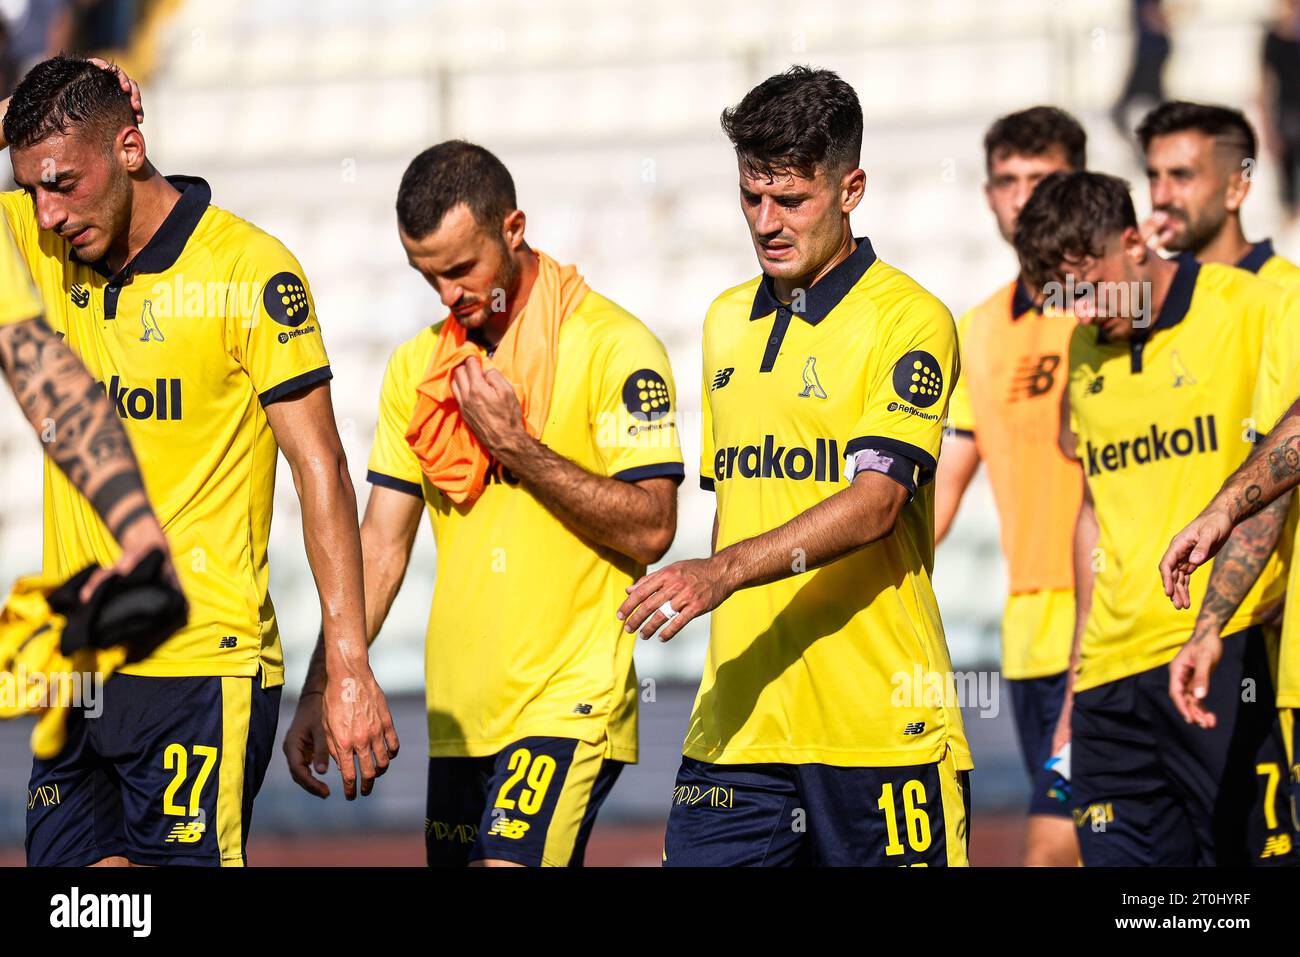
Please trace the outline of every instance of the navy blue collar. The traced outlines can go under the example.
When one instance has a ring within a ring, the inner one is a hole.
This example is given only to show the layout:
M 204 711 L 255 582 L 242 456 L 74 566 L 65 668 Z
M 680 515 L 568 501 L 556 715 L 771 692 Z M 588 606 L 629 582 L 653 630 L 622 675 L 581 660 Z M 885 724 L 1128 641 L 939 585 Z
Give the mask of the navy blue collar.
M 1271 239 L 1265 239 L 1253 245 L 1251 249 L 1236 263 L 1236 267 L 1246 270 L 1252 273 L 1258 273 L 1259 269 L 1275 254 Z
M 97 272 L 109 278 L 112 283 L 120 286 L 136 274 L 156 274 L 165 272 L 174 265 L 206 211 L 211 201 L 211 187 L 202 178 L 177 175 L 166 177 L 167 181 L 181 193 L 178 201 L 144 247 L 116 274 L 112 273 L 103 259 L 91 265 Z
M 1015 283 L 1011 304 L 1011 317 L 1013 321 L 1022 317 L 1025 313 L 1036 310 L 1037 306 L 1026 289 L 1022 278 L 1018 277 Z
M 1266 239 L 1252 245 L 1250 249 L 1240 260 L 1235 263 L 1235 267 L 1254 273 L 1258 273 L 1259 269 L 1271 258 L 1276 254 L 1271 239 Z M 1196 258 L 1191 251 L 1184 251 L 1174 258 L 1179 262 L 1190 261 L 1195 262 Z
M 867 237 L 855 238 L 856 248 L 848 257 L 805 291 L 802 297 L 803 312 L 790 307 L 790 312 L 811 325 L 816 325 L 837 306 L 877 259 Z M 772 277 L 764 275 L 757 289 L 751 310 L 750 321 L 755 320 L 789 305 L 779 301 L 775 294 Z
M 1180 255 L 1174 259 L 1177 269 L 1159 313 L 1154 322 L 1146 328 L 1135 330 L 1133 335 L 1128 341 L 1130 345 L 1143 343 L 1148 340 L 1155 331 L 1170 328 L 1182 321 L 1187 313 L 1191 303 L 1201 264 L 1190 255 Z M 1102 330 L 1098 327 L 1097 342 L 1106 343 L 1108 339 Z
M 1146 341 L 1155 331 L 1170 328 L 1182 321 L 1186 315 L 1191 303 L 1201 264 L 1191 257 L 1184 258 L 1179 257 L 1177 261 L 1177 270 L 1169 288 L 1159 314 L 1151 325 L 1144 329 L 1136 330 L 1132 341 Z

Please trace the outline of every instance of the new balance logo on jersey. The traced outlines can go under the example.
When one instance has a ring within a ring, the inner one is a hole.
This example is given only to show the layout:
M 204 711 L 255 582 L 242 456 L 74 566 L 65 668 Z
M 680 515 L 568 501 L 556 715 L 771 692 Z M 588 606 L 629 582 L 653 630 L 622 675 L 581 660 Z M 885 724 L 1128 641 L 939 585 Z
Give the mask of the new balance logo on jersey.
M 803 390 L 799 393 L 800 397 L 807 397 L 811 396 L 821 399 L 826 399 L 827 395 L 818 378 L 815 366 L 816 358 L 810 356 L 807 360 L 803 372 Z
M 173 826 L 165 839 L 165 843 L 183 843 L 187 844 L 199 842 L 205 831 L 205 824 L 200 820 L 193 820 L 178 823 Z
M 143 333 L 139 341 L 146 342 L 152 341 L 163 342 L 165 338 L 153 314 L 151 300 L 145 299 L 142 307 L 141 318 Z
M 1143 465 L 1169 458 L 1217 451 L 1217 431 L 1214 415 L 1196 417 L 1190 427 L 1164 431 L 1153 424 L 1148 431 L 1131 439 L 1125 439 L 1098 447 L 1086 441 L 1085 450 L 1088 474 L 1093 476 L 1126 468 L 1132 465 Z
M 913 722 L 907 724 L 903 731 L 903 735 L 918 735 L 924 732 L 925 728 L 925 722 Z
M 734 477 L 738 473 L 741 478 L 767 478 L 839 482 L 841 457 L 837 440 L 818 438 L 811 450 L 805 447 L 777 445 L 775 437 L 769 434 L 764 436 L 762 445 L 732 446 L 718 449 L 714 457 L 714 481 L 723 481 Z
M 237 638 L 234 636 L 223 636 L 219 642 L 219 648 L 226 649 L 235 648 L 237 645 Z
M 1104 376 L 1100 375 L 1089 381 L 1085 389 L 1085 395 L 1094 395 L 1098 394 L 1103 390 L 1104 384 Z
M 182 394 L 181 379 L 155 379 L 153 390 L 122 385 L 118 376 L 112 376 L 106 390 L 107 397 L 115 405 L 117 413 L 122 419 L 147 420 L 180 420 L 182 416 Z
M 1271 835 L 1266 839 L 1265 845 L 1260 855 L 1260 859 L 1265 859 L 1273 857 L 1284 857 L 1291 853 L 1293 845 L 1290 835 L 1283 833 Z
M 1055 382 L 1054 374 L 1061 362 L 1061 356 L 1057 354 L 1046 354 L 1035 358 L 1023 357 L 1012 384 L 1011 402 L 1035 398 L 1049 394 L 1052 390 Z
M 84 309 L 88 305 L 90 298 L 90 291 L 79 283 L 72 286 L 70 292 L 70 297 L 73 303 L 79 308 Z
M 729 382 L 734 371 L 734 367 L 729 367 L 717 370 L 711 386 L 710 391 L 715 391 L 724 388 Z
M 593 706 L 588 703 L 578 703 L 573 710 L 573 714 L 590 715 L 593 710 Z
M 530 828 L 529 822 L 521 820 L 498 817 L 493 822 L 488 834 L 515 840 L 522 839 Z

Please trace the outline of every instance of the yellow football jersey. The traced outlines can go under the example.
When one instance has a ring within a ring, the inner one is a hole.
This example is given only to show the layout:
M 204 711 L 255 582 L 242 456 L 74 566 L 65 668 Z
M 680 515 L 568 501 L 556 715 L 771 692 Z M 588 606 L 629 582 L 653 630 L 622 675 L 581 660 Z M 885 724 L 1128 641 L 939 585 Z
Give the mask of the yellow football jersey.
M 283 665 L 275 614 L 268 592 L 267 546 L 278 451 L 263 406 L 331 377 L 320 330 L 301 267 L 280 242 L 231 213 L 210 205 L 211 189 L 199 178 L 169 177 L 182 196 L 148 244 L 119 273 L 78 261 L 65 240 L 38 228 L 31 199 L 22 191 L 0 194 L 0 203 L 47 308 L 47 319 L 105 388 L 135 449 L 150 501 L 167 535 L 190 609 L 189 623 L 144 660 L 122 669 L 123 673 L 158 676 L 253 676 L 262 668 L 267 685 L 283 682 Z M 65 578 L 91 563 L 110 564 L 120 551 L 93 508 L 48 460 L 45 469 L 44 572 Z
M 1176 611 L 1159 586 L 1158 564 L 1171 538 L 1193 519 L 1250 451 L 1253 436 L 1252 403 L 1263 336 L 1277 305 L 1278 287 L 1231 266 L 1180 259 L 1176 276 L 1154 325 L 1130 341 L 1105 341 L 1096 326 L 1078 327 L 1071 342 L 1069 396 L 1078 452 L 1095 505 L 1100 535 L 1093 557 L 1094 587 L 1075 688 L 1080 691 L 1167 664 L 1189 636 L 1210 575 L 1198 573 L 1191 581 L 1192 611 Z M 1275 555 L 1224 630 L 1225 636 L 1247 628 L 1282 591 L 1281 565 Z
M 1046 588 L 1033 591 L 1012 593 L 1007 596 L 1001 620 L 1002 660 L 1002 677 L 1008 680 L 1025 680 L 1059 674 L 1068 668 L 1076 616 L 1075 594 L 1073 588 L 1059 589 Z
M 32 319 L 42 314 L 43 308 L 34 291 L 27 267 L 18 253 L 9 229 L 0 229 L 0 327 Z
M 405 436 L 416 402 L 416 393 L 434 354 L 440 323 L 397 347 L 386 369 L 368 475 L 369 482 L 423 498 L 436 542 L 436 574 L 426 642 L 426 686 L 430 756 L 484 756 L 526 736 L 563 737 L 604 744 L 608 758 L 636 761 L 638 687 L 632 661 L 636 636 L 625 633 L 615 614 L 629 586 L 646 571 L 637 561 L 582 538 L 554 516 L 497 463 L 491 467 L 486 490 L 472 506 L 456 506 L 426 480 Z M 675 393 L 666 353 L 658 340 L 638 319 L 593 291 L 561 325 L 555 383 L 541 443 L 591 473 L 627 481 L 684 476 L 674 407 Z M 647 413 L 641 410 L 647 392 L 669 400 Z
M 1293 367 L 1283 363 L 1300 361 L 1300 355 L 1292 338 L 1300 318 L 1292 311 L 1295 301 L 1293 296 L 1282 308 L 1279 319 L 1287 328 L 1279 328 L 1276 322 L 1266 337 L 1256 398 L 1256 423 L 1261 432 L 1268 430 L 1300 394 Z M 1280 707 L 1300 707 L 1300 612 L 1294 611 L 1295 599 L 1289 602 L 1284 616 L 1278 678 L 1278 703 Z M 1253 271 L 1259 276 L 1287 289 L 1300 285 L 1300 266 L 1275 253 L 1271 241 L 1265 240 L 1256 244 L 1237 266 Z M 1288 591 L 1293 596 L 1300 593 L 1295 590 L 1300 584 L 1293 559 L 1300 534 L 1300 511 L 1293 496 L 1278 552 L 1288 575 Z
M 1258 380 L 1254 396 L 1253 415 L 1261 435 L 1270 430 L 1300 396 L 1300 285 L 1292 285 L 1282 295 L 1279 307 L 1265 336 Z M 1287 564 L 1287 601 L 1282 628 L 1277 696 L 1278 707 L 1300 708 L 1300 606 L 1300 564 L 1293 559 L 1296 552 L 1295 504 L 1293 500 L 1280 551 Z
M 821 763 L 839 766 L 901 766 L 939 762 L 951 750 L 961 770 L 972 766 L 954 691 L 950 659 L 930 578 L 933 564 L 933 477 L 949 395 L 958 371 L 956 332 L 949 310 L 908 276 L 876 258 L 869 241 L 860 238 L 854 253 L 787 306 L 775 300 L 770 281 L 760 276 L 719 295 L 708 311 L 703 331 L 704 397 L 701 474 L 704 487 L 717 493 L 718 549 L 776 528 L 848 486 L 842 472 L 845 457 L 870 448 L 915 464 L 918 489 L 887 538 L 821 568 L 734 593 L 714 612 L 706 665 L 683 748 L 685 756 L 712 763 Z M 801 555 L 790 555 L 796 571 Z
M 1244 269 L 1280 286 L 1286 287 L 1300 282 L 1300 266 L 1277 254 L 1271 241 L 1267 239 L 1253 245 L 1251 251 L 1236 264 L 1240 268 Z

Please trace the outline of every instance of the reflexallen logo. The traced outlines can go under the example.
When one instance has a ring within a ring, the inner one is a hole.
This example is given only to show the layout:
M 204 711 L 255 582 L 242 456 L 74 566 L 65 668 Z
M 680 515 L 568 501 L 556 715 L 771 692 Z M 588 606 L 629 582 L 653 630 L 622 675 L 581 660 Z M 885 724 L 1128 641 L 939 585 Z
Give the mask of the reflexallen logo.
M 305 327 L 294 329 L 288 332 L 282 331 L 277 335 L 277 341 L 281 344 L 285 344 L 297 337 L 315 332 L 316 328 L 313 324 Z

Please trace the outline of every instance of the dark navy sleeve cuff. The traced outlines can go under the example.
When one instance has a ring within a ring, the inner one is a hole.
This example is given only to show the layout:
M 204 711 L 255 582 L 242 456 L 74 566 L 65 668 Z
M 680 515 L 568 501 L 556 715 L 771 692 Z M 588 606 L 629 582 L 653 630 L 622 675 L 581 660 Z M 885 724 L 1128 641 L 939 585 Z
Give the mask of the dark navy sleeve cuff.
M 679 462 L 666 462 L 626 469 L 610 476 L 614 479 L 627 482 L 634 482 L 657 477 L 668 477 L 674 479 L 679 485 L 684 478 L 684 465 Z
M 367 481 L 374 485 L 391 489 L 409 494 L 421 499 L 424 498 L 422 485 L 394 477 L 369 469 L 366 476 Z
M 702 475 L 700 479 L 700 486 L 702 490 L 709 492 L 715 492 L 715 482 L 714 478 Z
M 876 436 L 866 436 L 851 439 L 846 446 L 845 457 L 851 456 L 864 449 L 871 449 L 890 452 L 909 460 L 918 466 L 917 487 L 924 486 L 933 480 L 937 464 L 935 458 L 924 450 L 912 444 L 888 437 Z
M 264 407 L 274 402 L 279 401 L 314 384 L 332 379 L 332 373 L 329 366 L 324 366 L 309 372 L 301 374 L 283 382 L 259 394 L 259 400 Z

